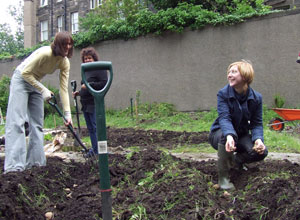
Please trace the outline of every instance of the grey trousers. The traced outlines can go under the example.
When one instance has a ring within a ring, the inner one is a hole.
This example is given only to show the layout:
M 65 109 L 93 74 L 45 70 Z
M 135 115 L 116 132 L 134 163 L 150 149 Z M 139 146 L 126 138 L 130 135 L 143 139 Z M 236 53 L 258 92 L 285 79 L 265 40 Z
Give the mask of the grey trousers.
M 6 118 L 5 133 L 5 156 L 4 171 L 5 173 L 13 171 L 22 171 L 33 166 L 46 166 L 46 159 L 44 151 L 44 137 L 43 133 L 44 107 L 44 101 L 40 92 L 35 88 L 24 80 L 20 72 L 16 70 L 13 75 L 10 86 L 10 92 L 8 105 Z M 29 127 L 29 139 L 28 146 L 26 146 L 25 131 L 24 125 L 26 119 L 28 119 Z

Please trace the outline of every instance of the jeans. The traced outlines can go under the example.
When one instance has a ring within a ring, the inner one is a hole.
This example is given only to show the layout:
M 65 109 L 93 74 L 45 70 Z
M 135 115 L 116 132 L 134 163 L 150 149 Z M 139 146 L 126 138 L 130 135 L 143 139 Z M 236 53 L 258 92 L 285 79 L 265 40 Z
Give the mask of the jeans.
M 92 147 L 92 148 L 97 155 L 98 153 L 98 146 L 97 141 L 98 143 L 97 135 L 96 118 L 96 112 L 94 111 L 93 113 L 87 112 L 83 112 L 83 113 L 86 123 L 89 133 L 91 141 Z
M 252 138 L 250 134 L 246 134 L 245 136 L 239 137 L 236 143 L 236 161 L 242 164 L 245 163 L 249 163 L 262 160 L 267 156 L 268 152 L 267 147 L 265 150 L 263 154 L 259 154 L 255 151 L 252 149 L 254 145 L 253 141 L 252 143 Z M 227 144 L 226 143 L 226 139 L 223 134 L 220 128 L 217 130 L 209 133 L 209 142 L 212 146 L 214 149 L 218 150 L 218 145 L 219 143 L 223 145 Z
M 11 79 L 9 101 L 7 111 L 5 131 L 5 157 L 4 170 L 5 172 L 16 171 L 22 171 L 30 168 L 33 166 L 46 166 L 46 159 L 43 146 L 44 146 L 43 124 L 44 120 L 44 101 L 40 92 L 35 88 L 24 80 L 20 73 L 17 69 Z M 24 125 L 26 120 L 28 120 L 29 126 L 29 141 L 28 146 L 26 146 L 25 131 L 25 127 Z

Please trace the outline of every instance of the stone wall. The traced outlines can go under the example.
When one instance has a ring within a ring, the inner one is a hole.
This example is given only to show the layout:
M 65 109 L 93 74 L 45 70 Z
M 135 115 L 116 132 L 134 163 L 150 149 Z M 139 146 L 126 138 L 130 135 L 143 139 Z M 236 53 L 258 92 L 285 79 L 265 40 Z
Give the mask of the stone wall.
M 300 65 L 296 61 L 300 48 L 300 10 L 294 10 L 287 12 L 279 13 L 260 18 L 255 18 L 240 24 L 229 26 L 206 27 L 196 31 L 186 30 L 182 33 L 166 33 L 160 36 L 150 35 L 126 41 L 122 40 L 106 41 L 93 46 L 98 50 L 101 60 L 111 61 L 113 65 L 114 79 L 111 87 L 106 97 L 106 107 L 118 109 L 130 106 L 130 98 L 135 98 L 137 90 L 141 91 L 141 102 L 165 102 L 175 104 L 178 110 L 186 111 L 207 110 L 216 106 L 216 95 L 219 89 L 226 85 L 226 70 L 229 64 L 240 59 L 248 59 L 253 63 L 256 74 L 252 87 L 262 93 L 264 104 L 272 107 L 275 94 L 279 94 L 286 99 L 286 107 L 300 106 Z M 71 60 L 70 80 L 80 81 L 80 50 L 76 50 Z M 0 62 L 0 74 L 11 74 L 13 69 L 20 61 L 15 60 L 11 62 Z M 57 72 L 54 76 L 48 76 L 44 79 L 44 83 L 50 83 L 57 86 L 58 82 Z

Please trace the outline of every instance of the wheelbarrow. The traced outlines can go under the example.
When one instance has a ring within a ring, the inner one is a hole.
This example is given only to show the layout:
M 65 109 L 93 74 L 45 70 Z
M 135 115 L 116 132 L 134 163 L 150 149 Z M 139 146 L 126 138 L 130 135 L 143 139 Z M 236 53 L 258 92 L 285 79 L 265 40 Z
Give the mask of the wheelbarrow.
M 273 111 L 277 113 L 280 117 L 273 118 L 269 123 L 268 126 L 270 126 L 270 129 L 273 130 L 277 131 L 281 131 L 284 129 L 286 121 L 287 122 L 294 122 L 298 120 L 300 120 L 300 109 L 295 109 L 277 108 L 272 108 Z M 294 123 L 296 127 L 300 127 L 300 126 L 298 123 Z

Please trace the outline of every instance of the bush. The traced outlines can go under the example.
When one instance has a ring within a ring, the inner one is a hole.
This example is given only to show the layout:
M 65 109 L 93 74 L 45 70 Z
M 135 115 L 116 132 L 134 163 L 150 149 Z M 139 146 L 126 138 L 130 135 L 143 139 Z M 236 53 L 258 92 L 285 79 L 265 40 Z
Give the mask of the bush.
M 6 114 L 8 103 L 9 95 L 10 87 L 9 89 L 11 79 L 9 76 L 5 75 L 3 75 L 0 81 L 0 92 L 1 96 L 0 97 L 0 105 L 3 116 L 7 115 Z M 44 107 L 44 111 L 45 117 L 50 114 L 52 114 L 56 113 L 56 112 L 53 107 L 48 104 L 45 103 Z M 54 93 L 56 97 L 59 104 L 60 104 L 59 91 L 58 89 L 49 85 L 48 84 L 47 88 Z
M 278 94 L 277 93 L 274 97 L 274 103 L 276 108 L 282 108 L 283 107 L 285 103 L 285 99 L 281 96 Z
M 4 115 L 5 117 L 7 108 L 9 96 L 9 87 L 11 79 L 9 76 L 3 75 L 0 81 L 0 95 L 1 93 L 0 100 L 0 105 L 3 117 Z
M 44 118 L 45 118 L 50 115 L 57 114 L 58 114 L 54 108 L 49 104 L 45 102 L 44 105 Z M 51 86 L 52 85 L 48 85 L 47 88 L 52 92 L 53 92 L 56 98 L 58 105 L 61 106 L 60 98 L 59 93 L 59 89 L 56 88 Z

